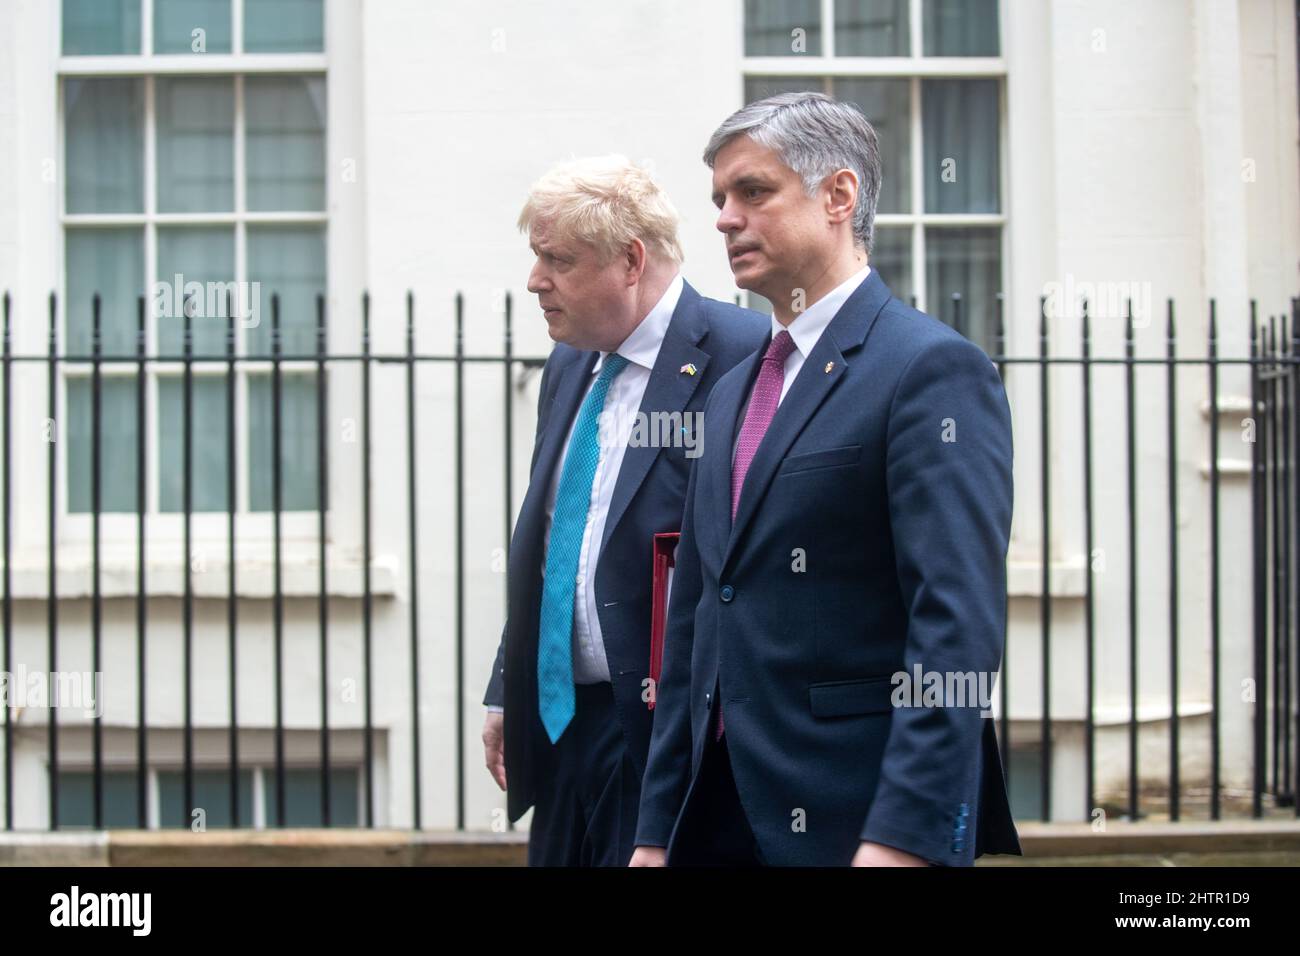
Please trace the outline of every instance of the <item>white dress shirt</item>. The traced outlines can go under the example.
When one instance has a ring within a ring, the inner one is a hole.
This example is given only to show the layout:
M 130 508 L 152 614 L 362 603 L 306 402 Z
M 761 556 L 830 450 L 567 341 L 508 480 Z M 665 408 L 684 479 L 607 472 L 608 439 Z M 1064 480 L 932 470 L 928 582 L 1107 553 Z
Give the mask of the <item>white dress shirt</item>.
M 789 332 L 795 346 L 784 363 L 784 378 L 778 405 L 783 401 L 800 369 L 827 327 L 845 302 L 868 276 L 871 267 L 867 265 L 796 316 L 788 326 L 782 325 L 773 313 L 771 318 L 773 339 L 783 330 Z
M 657 357 L 685 283 L 679 272 L 670 283 L 662 297 L 616 351 L 629 362 L 610 385 L 599 422 L 600 453 L 592 486 L 590 504 L 579 559 L 573 619 L 572 665 L 576 685 L 611 681 L 597 609 L 595 583 L 600 545 L 623 457 Z M 600 352 L 591 371 L 590 379 L 570 423 L 554 471 L 549 477 L 543 545 L 542 574 L 545 578 L 545 561 L 559 481 L 580 408 L 597 379 L 608 353 Z M 489 712 L 502 712 L 501 706 L 487 705 Z
M 601 540 L 624 454 L 658 354 L 684 286 L 680 272 L 671 282 L 662 297 L 616 351 L 629 362 L 610 385 L 600 420 L 600 454 L 591 491 L 591 500 L 579 560 L 573 623 L 573 675 L 577 685 L 611 681 L 598 614 L 595 584 Z M 576 411 L 547 490 L 543 555 L 549 536 L 560 476 L 577 417 Z M 600 373 L 607 353 L 601 353 L 594 364 L 583 401 Z
M 787 358 L 783 367 L 783 383 L 777 406 L 783 401 L 804 363 L 823 333 L 845 302 L 868 276 L 871 268 L 867 265 L 796 316 L 788 326 L 782 325 L 773 312 L 771 319 L 771 334 L 773 339 L 782 331 L 789 331 L 795 346 Z M 741 430 L 747 413 L 749 400 L 752 395 L 751 385 L 751 395 L 747 396 L 742 406 L 733 441 L 733 468 Z

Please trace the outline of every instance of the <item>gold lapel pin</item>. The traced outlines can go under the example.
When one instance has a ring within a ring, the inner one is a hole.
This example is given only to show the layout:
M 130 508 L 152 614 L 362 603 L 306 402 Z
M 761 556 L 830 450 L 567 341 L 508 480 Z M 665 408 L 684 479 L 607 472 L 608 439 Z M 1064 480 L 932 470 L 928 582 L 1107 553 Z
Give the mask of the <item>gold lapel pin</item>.
M 698 372 L 697 367 L 692 363 L 687 363 L 680 368 L 680 373 L 687 374 L 693 376 Z
M 827 363 L 823 371 L 828 374 L 832 371 L 835 362 L 827 362 Z

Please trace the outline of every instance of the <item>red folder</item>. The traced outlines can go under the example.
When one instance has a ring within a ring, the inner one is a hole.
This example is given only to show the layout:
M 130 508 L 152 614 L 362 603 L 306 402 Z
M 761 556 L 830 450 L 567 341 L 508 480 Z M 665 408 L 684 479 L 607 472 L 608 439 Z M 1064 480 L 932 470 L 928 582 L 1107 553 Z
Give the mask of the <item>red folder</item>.
M 650 663 L 651 692 L 648 702 L 648 709 L 654 709 L 662 667 L 664 642 L 670 585 L 676 547 L 681 536 L 678 532 L 654 534 L 653 545 L 652 605 Z

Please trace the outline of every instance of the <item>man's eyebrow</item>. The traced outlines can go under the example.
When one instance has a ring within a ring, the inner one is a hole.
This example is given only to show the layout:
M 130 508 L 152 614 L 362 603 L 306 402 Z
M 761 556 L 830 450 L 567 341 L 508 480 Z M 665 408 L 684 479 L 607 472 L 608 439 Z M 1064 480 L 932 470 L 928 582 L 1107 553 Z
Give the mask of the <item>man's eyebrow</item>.
M 742 189 L 750 186 L 767 187 L 771 185 L 770 181 L 765 177 L 757 173 L 747 173 L 740 176 L 731 183 L 727 188 L 737 188 Z M 712 197 L 715 205 L 720 205 L 720 201 L 724 193 L 715 190 Z
M 540 256 L 543 255 L 562 260 L 568 260 L 572 258 L 572 254 L 562 245 L 544 240 L 540 245 L 534 248 L 534 253 Z

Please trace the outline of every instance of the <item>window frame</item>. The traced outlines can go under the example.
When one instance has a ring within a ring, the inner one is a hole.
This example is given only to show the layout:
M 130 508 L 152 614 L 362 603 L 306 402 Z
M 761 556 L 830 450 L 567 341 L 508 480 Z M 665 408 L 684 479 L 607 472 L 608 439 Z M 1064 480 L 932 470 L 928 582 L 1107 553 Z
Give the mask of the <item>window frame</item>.
M 811 77 L 823 80 L 823 92 L 831 93 L 831 81 L 838 78 L 869 79 L 905 79 L 909 80 L 910 213 L 877 213 L 875 228 L 910 228 L 910 255 L 916 308 L 942 318 L 944 314 L 931 312 L 927 286 L 926 233 L 929 228 L 978 227 L 998 228 L 1001 283 L 1003 291 L 1009 288 L 1009 209 L 1007 67 L 1005 46 L 1007 2 L 998 3 L 999 55 L 995 57 L 926 56 L 923 52 L 923 0 L 908 0 L 910 56 L 835 56 L 835 0 L 820 0 L 822 55 L 750 56 L 743 54 L 745 25 L 742 16 L 742 59 L 741 100 L 746 101 L 746 83 L 752 79 L 779 79 L 787 77 Z M 921 87 L 924 80 L 937 78 L 970 79 L 984 78 L 998 80 L 999 213 L 925 213 L 924 149 Z
M 141 53 L 125 54 L 63 55 L 62 51 L 62 13 L 58 14 L 56 70 L 56 148 L 61 166 L 66 161 L 67 119 L 66 85 L 69 79 L 138 78 L 143 88 L 143 209 L 132 213 L 68 213 L 66 175 L 58 188 L 58 330 L 60 353 L 66 354 L 70 340 L 67 307 L 67 230 L 124 227 L 142 229 L 143 290 L 151 289 L 157 277 L 159 227 L 231 227 L 234 231 L 235 283 L 248 282 L 248 226 L 318 225 L 324 230 L 326 303 L 332 292 L 330 222 L 335 190 L 329 171 L 335 131 L 330 121 L 332 94 L 330 63 L 332 0 L 322 1 L 323 50 L 309 53 L 245 53 L 243 46 L 243 0 L 231 0 L 232 33 L 230 54 L 153 54 L 154 0 L 141 0 Z M 320 77 L 326 85 L 325 203 L 320 211 L 268 212 L 247 210 L 245 77 L 274 75 Z M 233 162 L 234 192 L 231 212 L 165 213 L 157 210 L 157 78 L 192 77 L 232 78 L 234 103 Z M 274 536 L 274 512 L 251 510 L 249 376 L 269 374 L 273 360 L 247 357 L 248 328 L 237 322 L 235 409 L 236 488 L 235 509 L 239 550 L 260 561 Z M 144 513 L 148 522 L 150 549 L 162 559 L 182 546 L 184 511 L 161 511 L 159 379 L 183 375 L 184 361 L 147 361 L 145 371 L 146 464 Z M 68 422 L 70 381 L 92 377 L 92 364 L 59 362 L 55 412 L 61 449 L 55 503 L 61 544 L 89 544 L 94 513 L 70 510 Z M 224 564 L 229 511 L 191 511 L 191 542 L 196 552 L 211 554 L 209 563 Z M 109 558 L 117 550 L 134 552 L 137 512 L 100 511 L 100 534 Z M 282 538 L 307 545 L 317 540 L 317 510 L 281 511 Z M 116 361 L 100 364 L 100 377 L 136 380 L 137 363 Z M 191 362 L 193 377 L 225 377 L 225 358 Z M 316 372 L 315 360 L 280 361 L 281 377 Z M 146 355 L 157 356 L 159 337 L 157 321 L 146 315 Z M 328 488 L 325 511 L 328 521 L 338 497 Z M 332 412 L 341 397 L 330 393 Z M 269 323 L 269 298 L 261 320 Z

